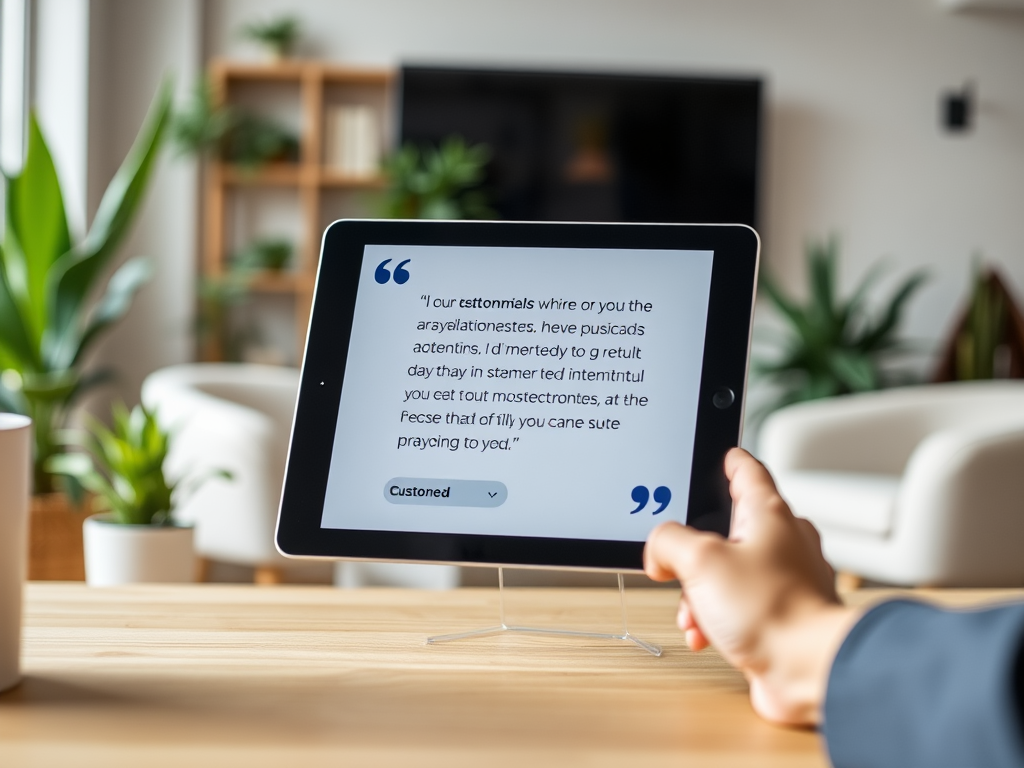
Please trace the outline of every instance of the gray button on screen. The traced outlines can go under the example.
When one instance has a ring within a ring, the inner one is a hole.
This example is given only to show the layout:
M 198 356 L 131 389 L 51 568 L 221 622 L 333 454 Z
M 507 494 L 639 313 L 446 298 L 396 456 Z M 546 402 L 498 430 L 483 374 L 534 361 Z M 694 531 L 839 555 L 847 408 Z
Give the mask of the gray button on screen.
M 405 505 L 456 506 L 472 507 L 498 507 L 506 501 L 508 494 L 507 488 L 502 482 L 494 481 L 410 478 L 399 477 L 388 480 L 383 489 L 385 499 L 391 503 Z

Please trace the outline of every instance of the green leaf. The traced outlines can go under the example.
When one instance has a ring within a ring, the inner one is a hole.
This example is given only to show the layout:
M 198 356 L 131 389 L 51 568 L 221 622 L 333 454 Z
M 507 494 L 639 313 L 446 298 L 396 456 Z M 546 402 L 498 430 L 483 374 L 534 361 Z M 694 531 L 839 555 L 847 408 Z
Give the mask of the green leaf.
M 50 288 L 54 310 L 49 333 L 54 347 L 64 347 L 71 343 L 64 338 L 68 335 L 77 333 L 76 324 L 96 278 L 115 253 L 142 200 L 156 161 L 170 114 L 172 87 L 171 80 L 165 80 L 160 87 L 143 125 L 130 151 L 105 192 L 92 225 L 82 245 L 66 255 L 55 265 L 51 275 Z
M 911 276 L 892 296 L 882 317 L 876 325 L 867 329 L 856 345 L 861 349 L 866 351 L 886 346 L 893 341 L 888 337 L 893 333 L 901 318 L 905 304 L 912 296 L 928 279 L 928 275 L 924 271 L 919 271 Z
M 0 249 L 0 330 L 0 362 L 5 367 L 14 367 L 20 372 L 39 369 L 41 365 L 37 348 L 29 332 L 28 321 L 22 313 L 23 306 L 16 302 L 7 278 L 7 267 L 4 249 Z
M 48 315 L 47 280 L 51 268 L 72 246 L 59 182 L 53 161 L 34 114 L 29 117 L 28 145 L 25 163 L 19 174 L 8 179 L 6 198 L 6 229 L 4 245 L 4 260 L 8 289 L 18 306 L 23 325 L 37 346 L 42 337 Z
M 153 268 L 149 260 L 142 257 L 134 257 L 121 265 L 108 282 L 105 294 L 92 312 L 78 343 L 69 348 L 60 348 L 64 353 L 58 361 L 65 365 L 73 365 L 79 362 L 92 343 L 102 332 L 122 318 L 130 308 L 135 293 L 152 278 Z M 74 353 L 68 361 L 66 355 Z
M 808 261 L 812 302 L 818 316 L 821 321 L 834 318 L 836 271 L 838 257 L 838 240 L 833 236 L 824 242 L 816 243 L 811 243 L 808 247 L 809 256 Z
M 869 359 L 862 355 L 843 350 L 836 350 L 830 356 L 829 365 L 836 378 L 844 384 L 848 390 L 856 392 L 873 390 L 877 388 L 878 382 L 874 367 Z

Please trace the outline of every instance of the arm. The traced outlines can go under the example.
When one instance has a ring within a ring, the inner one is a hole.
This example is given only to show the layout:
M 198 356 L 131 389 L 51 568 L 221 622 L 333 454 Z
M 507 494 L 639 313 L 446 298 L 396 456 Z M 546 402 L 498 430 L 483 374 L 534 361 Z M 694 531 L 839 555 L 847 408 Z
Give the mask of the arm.
M 928 766 L 932 768 L 970 766 L 995 768 L 1024 766 L 1024 741 L 1022 737 L 1022 699 L 1024 695 L 1024 605 L 1013 605 L 977 611 L 952 611 L 917 602 L 898 600 L 875 606 L 853 627 L 832 665 L 824 708 L 823 734 L 835 768 Z
M 984 762 L 988 753 L 978 752 L 967 765 L 1024 765 L 1024 745 L 1020 745 L 1020 651 L 1024 626 L 1024 607 L 998 610 L 1020 613 L 1020 620 L 974 620 L 989 613 L 957 613 L 900 602 L 886 603 L 864 615 L 841 604 L 833 587 L 833 574 L 822 556 L 816 532 L 808 522 L 794 517 L 777 493 L 769 473 L 746 452 L 734 448 L 725 460 L 735 510 L 733 531 L 729 541 L 673 523 L 664 524 L 651 533 L 645 552 L 646 571 L 653 579 L 679 578 L 684 588 L 677 621 L 694 651 L 711 644 L 748 678 L 754 710 L 771 721 L 797 725 L 823 725 L 823 731 L 837 766 L 942 765 L 928 760 L 934 753 L 955 755 L 942 746 L 955 741 L 969 745 L 1001 737 L 1015 763 Z M 1002 713 L 1001 718 L 984 717 L 987 730 L 979 731 L 979 712 Z M 897 735 L 908 754 L 886 739 Z M 874 741 L 874 752 L 845 752 L 849 749 L 866 749 Z M 923 744 L 928 738 L 944 740 L 938 744 Z

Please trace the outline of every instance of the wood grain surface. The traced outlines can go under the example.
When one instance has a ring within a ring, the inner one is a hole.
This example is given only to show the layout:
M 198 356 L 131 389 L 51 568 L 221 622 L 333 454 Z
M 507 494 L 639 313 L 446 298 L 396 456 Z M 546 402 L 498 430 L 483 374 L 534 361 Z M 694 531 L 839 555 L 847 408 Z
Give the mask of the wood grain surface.
M 658 659 L 626 643 L 512 635 L 427 646 L 426 636 L 496 624 L 497 594 L 494 589 L 465 589 L 449 592 L 373 589 L 348 591 L 322 587 L 162 586 L 98 589 L 72 584 L 28 584 L 22 685 L 0 696 L 0 763 L 6 768 L 26 766 L 147 766 L 493 766 L 534 765 L 757 766 L 797 768 L 828 765 L 815 732 L 769 726 L 750 710 L 744 679 L 713 652 L 690 653 L 673 625 L 676 594 L 666 590 L 635 590 L 629 593 L 630 631 L 665 648 Z M 505 603 L 509 622 L 614 631 L 619 624 L 615 590 L 515 589 Z M 988 592 L 942 595 L 961 604 L 1009 594 Z

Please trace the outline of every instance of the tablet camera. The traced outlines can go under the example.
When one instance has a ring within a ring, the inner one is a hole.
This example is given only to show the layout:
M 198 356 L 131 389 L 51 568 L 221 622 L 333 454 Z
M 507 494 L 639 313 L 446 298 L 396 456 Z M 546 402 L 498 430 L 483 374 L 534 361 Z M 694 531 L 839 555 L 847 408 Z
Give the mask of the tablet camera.
M 725 409 L 732 405 L 735 400 L 735 394 L 730 388 L 723 386 L 718 389 L 713 396 L 712 401 L 715 407 L 719 409 Z

